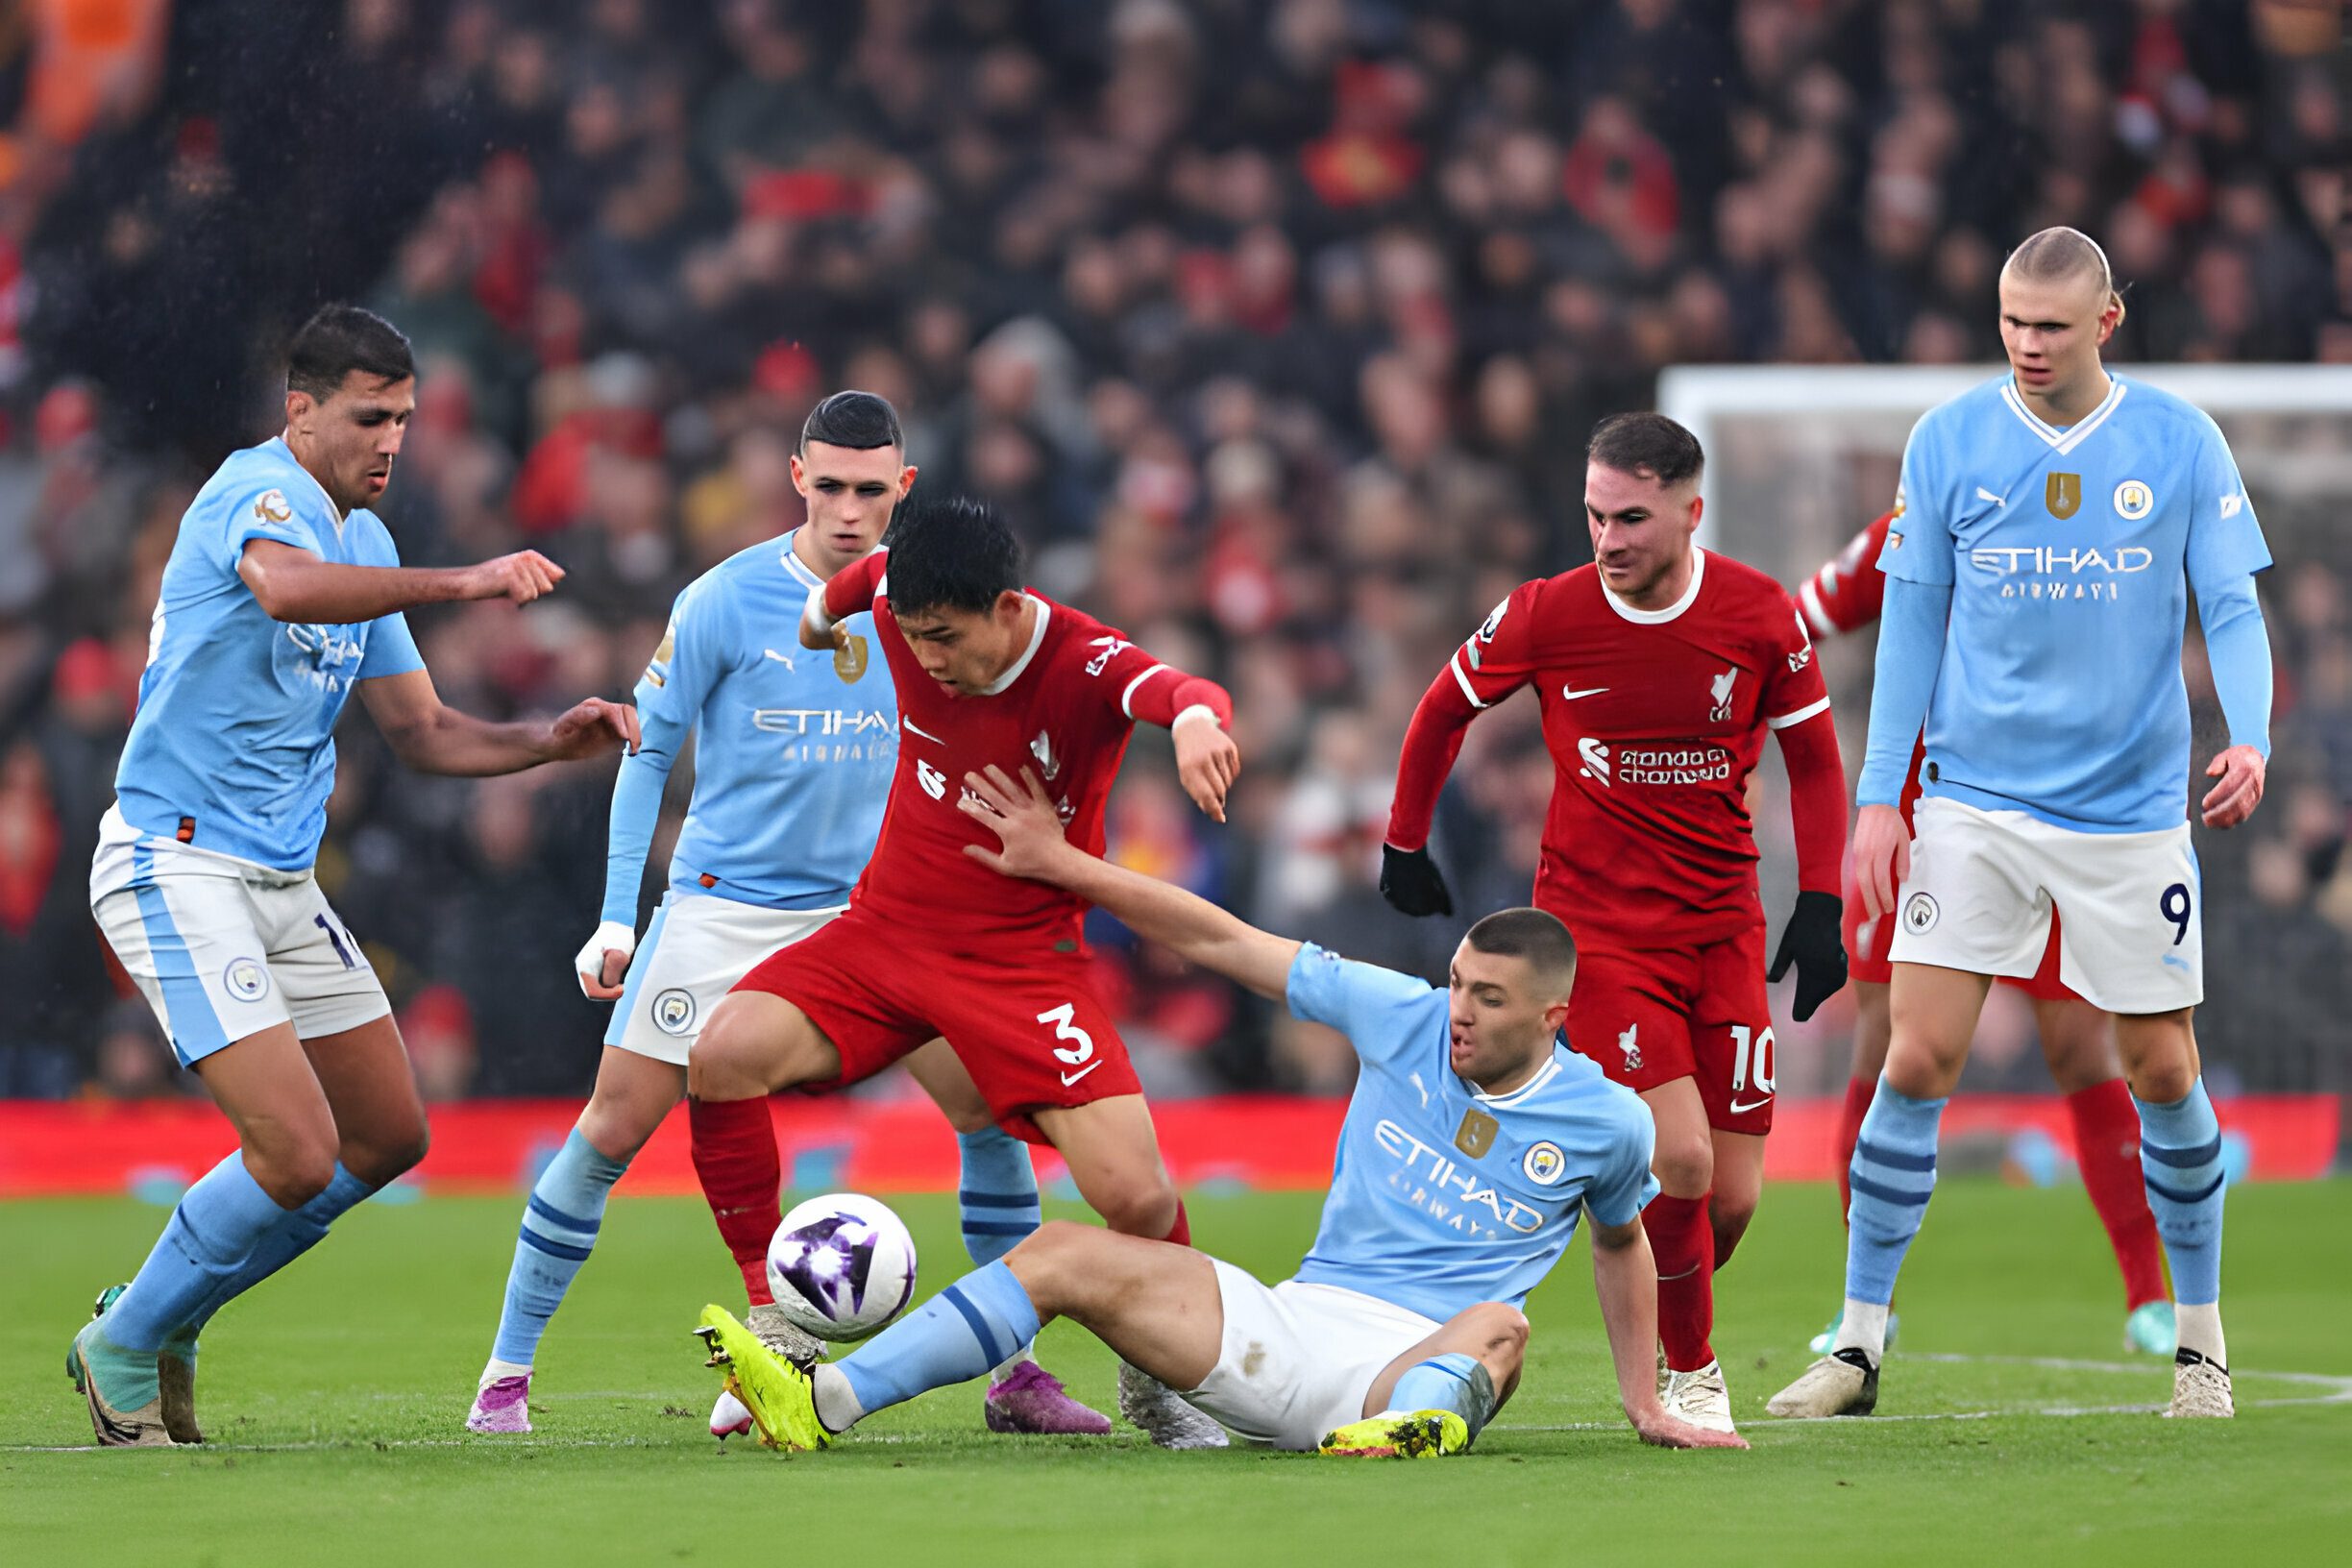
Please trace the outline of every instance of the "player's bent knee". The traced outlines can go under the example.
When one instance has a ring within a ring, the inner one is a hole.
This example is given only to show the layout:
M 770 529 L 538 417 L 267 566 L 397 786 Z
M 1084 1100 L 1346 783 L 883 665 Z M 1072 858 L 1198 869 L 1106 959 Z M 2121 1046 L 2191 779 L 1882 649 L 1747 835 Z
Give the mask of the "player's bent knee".
M 296 1134 L 279 1137 L 259 1136 L 247 1144 L 243 1156 L 249 1174 L 282 1208 L 295 1209 L 324 1191 L 332 1180 L 339 1152 L 331 1139 Z
M 1523 1356 L 1531 1332 L 1530 1322 L 1520 1310 L 1505 1303 L 1482 1303 L 1467 1313 L 1485 1339 L 1488 1351 L 1506 1354 L 1515 1360 Z
M 1163 1176 L 1157 1180 L 1141 1179 L 1117 1184 L 1093 1206 L 1112 1231 L 1149 1239 L 1164 1239 L 1174 1225 L 1179 1201 L 1174 1185 Z
M 1677 1197 L 1695 1198 L 1705 1194 L 1713 1184 L 1714 1159 L 1711 1139 L 1703 1129 L 1696 1137 L 1672 1139 L 1660 1139 L 1654 1152 L 1653 1169 L 1666 1193 Z
M 363 1140 L 348 1140 L 342 1152 L 342 1164 L 354 1175 L 371 1187 L 383 1187 L 421 1164 L 430 1145 L 429 1128 L 420 1114 L 410 1126 Z

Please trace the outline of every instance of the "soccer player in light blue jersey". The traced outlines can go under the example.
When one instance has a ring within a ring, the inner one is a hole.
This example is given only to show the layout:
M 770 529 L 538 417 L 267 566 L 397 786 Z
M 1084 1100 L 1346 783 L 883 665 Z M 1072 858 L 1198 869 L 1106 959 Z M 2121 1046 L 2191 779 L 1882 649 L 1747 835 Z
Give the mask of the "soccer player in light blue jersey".
M 874 550 L 918 471 L 906 463 L 900 423 L 887 399 L 852 389 L 824 398 L 806 418 L 791 473 L 807 511 L 797 529 L 734 554 L 683 591 L 635 694 L 645 743 L 622 767 L 613 795 L 602 919 L 575 961 L 582 988 L 593 998 L 617 999 L 592 1096 L 573 1132 L 535 1182 L 523 1217 L 494 1345 L 466 1423 L 476 1433 L 527 1433 L 533 1360 L 542 1335 L 595 1244 L 612 1187 L 686 1090 L 688 1057 L 705 1018 L 746 970 L 840 916 L 875 845 L 897 757 L 897 700 L 888 667 L 872 654 L 870 616 L 853 617 L 838 649 L 812 652 L 795 635 L 810 591 Z M 766 1099 L 690 1105 L 694 1160 L 752 1303 L 749 1324 L 777 1352 L 812 1360 L 822 1349 L 772 1306 L 764 1259 L 781 1214 L 773 1178 L 745 1180 L 741 1140 L 765 1141 L 771 1170 L 774 1137 Z M 978 1264 L 1000 1256 L 1040 1222 L 1040 1196 L 1026 1148 L 994 1125 L 984 1099 L 943 1041 L 932 1041 L 907 1064 L 960 1135 L 965 1238 Z M 992 1430 L 1107 1434 L 1109 1420 L 1078 1403 L 1020 1347 L 1008 1357 L 983 1406 Z M 694 794 L 670 862 L 668 889 L 639 948 L 634 928 L 640 881 L 669 774 L 690 736 L 695 743 Z M 710 1425 L 720 1436 L 749 1429 L 749 1417 L 723 1396 Z
M 1846 1305 L 1833 1349 L 1768 1405 L 1776 1415 L 1867 1413 L 1875 1405 L 1890 1293 L 1934 1188 L 1939 1116 L 1961 1073 L 1990 976 L 2031 976 L 2059 912 L 2060 978 L 2116 1019 L 2116 1040 L 2141 1121 L 2144 1185 L 2171 1267 L 2178 1335 L 2171 1416 L 2228 1416 L 2234 1412 L 2218 1306 L 2223 1185 L 2220 1132 L 2201 1077 L 2191 1012 L 2202 998 L 2199 875 L 2185 807 L 2191 727 L 2180 652 L 2192 590 L 2232 743 L 2210 762 L 2201 820 L 2217 830 L 2244 821 L 2263 795 L 2273 676 L 2254 579 L 2271 561 L 2227 444 L 2210 417 L 2176 397 L 2103 370 L 2098 353 L 2124 313 L 2104 255 L 2086 235 L 2063 227 L 2036 233 L 2010 258 L 2000 278 L 2000 325 L 2011 372 L 1923 415 L 1908 442 L 1897 511 L 1879 565 L 1888 577 L 1853 857 L 1868 916 L 1894 916 L 1891 1048 L 1852 1159 Z M 1923 720 L 1924 753 L 1915 843 L 1906 843 L 1897 801 Z
M 401 760 L 421 772 L 481 776 L 593 755 L 637 742 L 634 709 L 593 698 L 551 721 L 490 723 L 443 707 L 402 614 L 418 604 L 505 598 L 521 605 L 550 591 L 564 574 L 531 551 L 455 570 L 406 570 L 370 503 L 385 491 L 416 399 L 409 343 L 388 322 L 354 306 L 326 306 L 290 344 L 282 435 L 230 456 L 188 506 L 162 577 L 137 711 L 117 772 L 117 802 L 104 816 L 91 878 L 92 911 L 115 953 L 161 1020 L 175 1049 L 235 1126 L 241 1145 L 187 1190 L 135 1279 L 102 1295 L 98 1314 L 77 1335 L 67 1360 L 102 1446 L 201 1442 L 192 1398 L 198 1335 L 217 1309 L 319 1241 L 335 1217 L 417 1163 L 427 1146 L 427 1121 L 388 1001 L 362 949 L 323 896 L 311 873 L 334 777 L 333 727 L 355 691 Z
M 1507 910 L 1478 922 L 1456 952 L 1448 990 L 1258 930 L 1194 894 L 1089 855 L 1066 841 L 1050 797 L 1028 769 L 1018 786 L 995 768 L 967 775 L 963 809 L 992 829 L 1003 849 L 966 851 L 1008 875 L 1042 881 L 1085 898 L 1181 956 L 1345 1034 L 1361 1059 L 1317 1237 L 1293 1280 L 1272 1286 L 1188 1247 L 1061 1223 L 1046 1225 L 1000 1261 L 964 1278 L 841 1361 L 805 1371 L 772 1356 L 719 1307 L 705 1309 L 702 1331 L 772 1445 L 819 1448 L 872 1411 L 979 1374 L 1051 1318 L 1066 1315 L 1249 1441 L 1351 1457 L 1447 1455 L 1463 1450 L 1517 1385 L 1530 1329 L 1520 1305 L 1568 1247 L 1581 1214 L 1592 1215 L 1596 1282 L 1625 1410 L 1643 1439 L 1670 1446 L 1746 1447 L 1737 1434 L 1697 1429 L 1667 1414 L 1654 1386 L 1655 1274 L 1639 1212 L 1659 1188 L 1650 1172 L 1654 1128 L 1642 1099 L 1557 1042 L 1575 970 L 1575 943 L 1556 918 L 1533 909 Z

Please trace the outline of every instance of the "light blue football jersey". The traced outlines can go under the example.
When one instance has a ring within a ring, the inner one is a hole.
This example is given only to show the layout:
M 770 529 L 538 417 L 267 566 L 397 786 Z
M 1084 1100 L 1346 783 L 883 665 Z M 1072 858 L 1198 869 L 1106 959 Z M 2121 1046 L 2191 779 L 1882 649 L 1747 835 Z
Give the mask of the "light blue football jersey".
M 1336 1028 L 1349 1038 L 1362 1064 L 1338 1139 L 1332 1183 L 1315 1240 L 1295 1277 L 1361 1292 L 1441 1322 L 1482 1301 L 1520 1304 L 1568 1248 L 1584 1206 L 1604 1224 L 1630 1223 L 1659 1188 L 1650 1170 L 1654 1134 L 1651 1113 L 1636 1093 L 1608 1081 L 1595 1064 L 1560 1046 L 1532 1080 L 1508 1095 L 1489 1097 L 1450 1070 L 1448 994 L 1417 978 L 1345 959 L 1307 943 L 1290 968 L 1286 999 L 1294 1016 Z
M 2085 832 L 2144 832 L 2177 826 L 2186 817 L 2191 716 L 2180 660 L 2191 587 L 2202 595 L 2272 563 L 2226 440 L 2207 414 L 2176 396 L 2119 375 L 2101 405 L 2070 428 L 2053 428 L 2032 413 L 2005 375 L 1928 411 L 1906 445 L 1898 508 L 1879 568 L 1907 581 L 1952 586 L 1950 620 L 1924 729 L 1923 793 L 1989 810 L 2022 810 L 2053 825 Z
M 664 639 L 635 691 L 645 751 L 654 761 L 674 757 L 690 732 L 698 733 L 693 796 L 670 864 L 670 886 L 678 894 L 712 894 L 765 907 L 801 911 L 845 905 L 874 846 L 895 770 L 898 706 L 890 672 L 873 640 L 870 614 L 851 617 L 845 651 L 811 651 L 798 644 L 797 628 L 810 590 L 822 580 L 794 554 L 791 534 L 744 550 L 707 572 L 678 597 Z M 615 882 L 626 892 L 625 920 L 634 919 L 636 880 L 645 850 L 616 847 Z
M 236 570 L 247 542 L 264 538 L 309 551 L 331 563 L 397 567 L 398 553 L 383 522 L 363 508 L 338 521 L 331 502 L 280 438 L 233 453 L 202 488 L 184 514 L 161 580 L 136 715 L 118 767 L 116 796 L 125 821 L 142 832 L 172 839 L 189 818 L 194 846 L 287 871 L 307 869 L 315 859 L 334 777 L 333 731 L 355 681 L 415 671 L 424 664 L 402 614 L 351 625 L 279 623 L 266 614 Z

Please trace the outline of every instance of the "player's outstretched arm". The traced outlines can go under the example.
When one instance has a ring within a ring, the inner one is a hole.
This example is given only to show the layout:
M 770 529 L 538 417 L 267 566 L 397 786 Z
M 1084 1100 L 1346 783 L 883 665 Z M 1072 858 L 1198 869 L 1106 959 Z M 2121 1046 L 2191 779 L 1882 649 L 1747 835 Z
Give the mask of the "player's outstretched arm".
M 1674 1448 L 1720 1447 L 1744 1448 L 1750 1446 L 1735 1433 L 1714 1432 L 1691 1426 L 1668 1414 L 1657 1398 L 1654 1368 L 1656 1337 L 1656 1275 L 1654 1258 L 1639 1217 L 1618 1227 L 1602 1224 L 1587 1209 L 1593 1250 L 1595 1285 L 1624 1407 L 1631 1425 L 1644 1442 Z
M 551 591 L 566 573 L 536 551 L 525 551 L 467 567 L 444 569 L 363 566 L 328 562 L 312 551 L 272 540 L 249 540 L 239 559 L 238 573 L 271 619 L 286 623 L 354 624 L 433 603 L 498 599 L 524 604 Z
M 964 851 L 1004 874 L 1050 883 L 1088 900 L 1120 919 L 1139 935 L 1273 1000 L 1286 997 L 1289 972 L 1303 943 L 1267 934 L 1188 891 L 1108 863 L 1068 844 L 1052 801 L 1035 773 L 1024 767 L 1019 785 L 992 765 L 983 773 L 967 773 L 960 808 L 990 828 L 1002 843 L 999 851 L 969 844 Z
M 623 747 L 634 750 L 641 742 L 633 706 L 591 698 L 553 719 L 496 723 L 450 709 L 441 702 L 428 672 L 420 669 L 359 681 L 357 690 L 372 718 L 400 760 L 417 772 L 462 776 L 480 776 L 514 772 L 546 763 L 590 757 Z

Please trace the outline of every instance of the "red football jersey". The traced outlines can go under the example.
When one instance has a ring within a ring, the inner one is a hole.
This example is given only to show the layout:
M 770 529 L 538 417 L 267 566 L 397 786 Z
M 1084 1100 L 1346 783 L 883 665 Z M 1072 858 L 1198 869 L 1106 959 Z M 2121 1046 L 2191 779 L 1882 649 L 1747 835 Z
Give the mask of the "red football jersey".
M 1890 512 L 1877 519 L 1850 541 L 1836 557 L 1800 586 L 1797 599 L 1814 634 L 1821 636 L 1848 634 L 1876 623 L 1882 611 L 1885 577 L 1877 567 L 1894 515 Z
M 1876 519 L 1799 588 L 1798 601 L 1814 632 L 1822 636 L 1850 634 L 1875 624 L 1883 611 L 1885 575 L 1877 568 L 1895 514 L 1891 512 Z M 1907 826 L 1911 822 L 1914 805 L 1923 793 L 1921 772 L 1924 759 L 1923 736 L 1915 743 L 1914 753 L 1899 806 Z
M 1134 727 L 1134 706 L 1139 687 L 1183 678 L 1124 637 L 1083 613 L 1032 594 L 1039 615 L 1033 641 L 987 696 L 958 695 L 923 671 L 888 609 L 887 553 L 879 551 L 833 576 L 824 590 L 825 612 L 837 621 L 869 608 L 898 696 L 901 735 L 896 770 L 876 846 L 851 899 L 862 908 L 904 926 L 911 939 L 943 951 L 964 953 L 1078 942 L 1086 902 L 1055 887 L 1003 875 L 963 852 L 967 845 L 998 847 L 993 834 L 959 808 L 966 774 L 994 764 L 1017 781 L 1025 766 L 1039 776 L 1054 799 L 1071 843 L 1097 856 L 1103 851 L 1105 807 Z
M 1727 556 L 1699 550 L 1690 589 L 1677 605 L 1654 612 L 1632 609 L 1607 591 L 1594 566 L 1525 584 L 1501 604 L 1452 659 L 1451 671 L 1472 704 L 1483 708 L 1532 682 L 1556 772 L 1533 898 L 1578 932 L 1633 946 L 1676 946 L 1718 941 L 1762 919 L 1746 784 L 1760 756 L 1764 735 L 1825 711 L 1829 702 L 1808 633 L 1790 596 L 1772 577 Z

